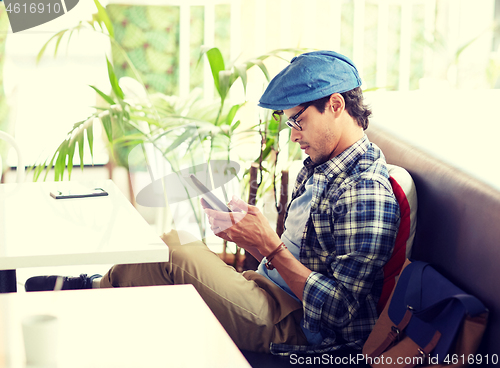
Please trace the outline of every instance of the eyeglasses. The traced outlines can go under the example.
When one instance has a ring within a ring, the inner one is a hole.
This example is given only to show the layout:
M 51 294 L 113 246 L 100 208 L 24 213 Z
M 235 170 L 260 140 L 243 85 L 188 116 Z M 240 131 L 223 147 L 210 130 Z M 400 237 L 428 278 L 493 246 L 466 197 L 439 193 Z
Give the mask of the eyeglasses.
M 299 131 L 303 131 L 301 126 L 298 122 L 297 120 L 300 116 L 310 105 L 308 105 L 303 108 L 296 114 L 289 118 L 286 122 L 287 125 L 291 128 L 293 128 Z M 278 119 L 277 115 L 278 116 L 279 116 L 283 115 L 283 111 L 276 111 L 272 114 L 277 121 Z

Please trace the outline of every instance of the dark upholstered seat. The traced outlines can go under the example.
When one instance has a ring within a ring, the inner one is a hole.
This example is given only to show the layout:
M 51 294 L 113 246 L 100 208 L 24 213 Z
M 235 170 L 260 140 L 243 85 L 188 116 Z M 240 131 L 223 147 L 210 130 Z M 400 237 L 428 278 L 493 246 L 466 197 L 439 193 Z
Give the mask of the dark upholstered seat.
M 479 298 L 490 310 L 489 323 L 479 351 L 486 354 L 500 354 L 500 257 L 500 192 L 490 186 L 398 139 L 373 123 L 367 132 L 370 140 L 381 148 L 385 155 L 388 163 L 404 167 L 411 175 L 418 191 L 418 205 L 417 226 L 412 255 L 414 259 L 428 262 L 458 286 Z

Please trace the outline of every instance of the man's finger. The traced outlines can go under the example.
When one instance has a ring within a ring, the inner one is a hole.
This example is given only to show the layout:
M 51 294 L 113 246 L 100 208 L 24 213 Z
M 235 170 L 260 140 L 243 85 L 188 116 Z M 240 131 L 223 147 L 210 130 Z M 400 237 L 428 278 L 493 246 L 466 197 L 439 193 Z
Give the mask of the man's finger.
M 230 205 L 236 209 L 238 209 L 245 212 L 247 211 L 248 205 L 247 203 L 236 196 L 233 195 L 233 196 L 230 202 Z
M 204 208 L 205 213 L 210 217 L 211 217 L 218 220 L 224 220 L 231 221 L 231 219 L 232 213 L 228 212 L 217 211 L 209 208 Z
M 207 202 L 202 198 L 201 197 L 200 202 L 201 204 L 204 209 L 206 208 L 210 209 L 211 208 Z

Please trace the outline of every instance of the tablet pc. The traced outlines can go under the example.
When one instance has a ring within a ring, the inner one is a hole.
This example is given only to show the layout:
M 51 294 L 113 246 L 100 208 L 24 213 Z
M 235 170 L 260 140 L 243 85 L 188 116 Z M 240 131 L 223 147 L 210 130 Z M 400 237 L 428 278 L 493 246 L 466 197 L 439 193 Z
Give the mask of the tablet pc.
M 202 183 L 192 174 L 191 174 L 189 178 L 192 185 L 198 192 L 205 201 L 212 209 L 221 211 L 226 212 L 233 212 L 220 200 Z

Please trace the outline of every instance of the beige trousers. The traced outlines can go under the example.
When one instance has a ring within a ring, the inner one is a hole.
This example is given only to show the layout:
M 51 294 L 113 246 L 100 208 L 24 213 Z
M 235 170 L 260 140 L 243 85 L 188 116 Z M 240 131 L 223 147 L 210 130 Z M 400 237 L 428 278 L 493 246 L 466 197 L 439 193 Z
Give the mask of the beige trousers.
M 162 240 L 170 247 L 170 262 L 121 265 L 114 265 L 102 279 L 100 287 L 118 287 L 187 284 L 193 285 L 239 348 L 259 352 L 269 352 L 270 342 L 300 345 L 307 345 L 307 340 L 301 329 L 302 305 L 265 277 L 252 271 L 238 273 L 234 268 L 227 265 L 201 241 L 195 241 L 181 245 L 176 230 L 162 236 Z

